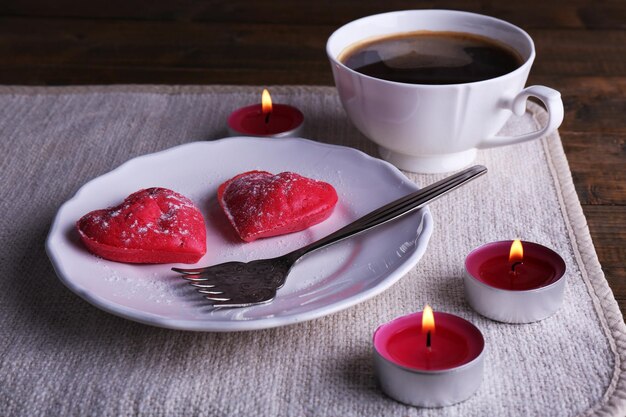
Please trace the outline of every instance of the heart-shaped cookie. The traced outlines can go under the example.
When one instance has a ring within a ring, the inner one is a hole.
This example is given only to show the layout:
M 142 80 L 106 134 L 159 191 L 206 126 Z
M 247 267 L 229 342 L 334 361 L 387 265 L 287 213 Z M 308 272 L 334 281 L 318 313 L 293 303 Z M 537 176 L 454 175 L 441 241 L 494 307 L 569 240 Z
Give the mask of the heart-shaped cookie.
M 338 198 L 335 189 L 328 183 L 311 179 L 292 172 L 284 172 L 275 175 L 264 171 L 250 171 L 238 175 L 220 185 L 218 189 L 218 201 L 227 217 L 242 240 L 248 242 L 261 238 L 301 231 L 328 218 L 331 214 Z
M 206 253 L 206 230 L 202 214 L 188 198 L 171 190 L 163 188 L 150 188 L 135 192 L 129 196 L 119 206 L 92 211 L 81 218 L 76 225 L 82 241 L 89 251 L 103 258 L 119 262 L 134 263 L 195 263 Z

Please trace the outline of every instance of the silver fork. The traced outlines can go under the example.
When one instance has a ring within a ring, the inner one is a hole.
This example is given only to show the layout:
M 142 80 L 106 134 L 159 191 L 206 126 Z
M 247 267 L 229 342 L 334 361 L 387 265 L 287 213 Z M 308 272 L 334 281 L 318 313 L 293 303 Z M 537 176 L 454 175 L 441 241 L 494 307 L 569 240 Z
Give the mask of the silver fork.
M 244 307 L 271 302 L 275 297 L 277 292 L 284 284 L 291 269 L 304 255 L 398 218 L 415 211 L 439 197 L 486 173 L 487 169 L 483 166 L 476 165 L 392 202 L 373 211 L 327 236 L 304 247 L 275 258 L 256 260 L 247 263 L 232 261 L 208 267 L 188 269 L 172 268 L 175 272 L 180 273 L 216 307 Z

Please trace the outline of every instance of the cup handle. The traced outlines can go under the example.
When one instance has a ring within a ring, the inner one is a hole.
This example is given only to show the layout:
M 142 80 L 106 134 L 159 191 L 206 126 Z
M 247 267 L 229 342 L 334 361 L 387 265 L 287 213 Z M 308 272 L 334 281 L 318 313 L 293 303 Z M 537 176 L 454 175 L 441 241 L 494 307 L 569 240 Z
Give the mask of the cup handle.
M 543 128 L 533 132 L 517 136 L 494 136 L 483 141 L 476 147 L 482 149 L 513 144 L 528 141 L 538 138 L 555 130 L 561 125 L 564 117 L 564 109 L 561 95 L 557 90 L 544 86 L 531 86 L 522 90 L 513 100 L 508 103 L 508 105 L 515 115 L 520 116 L 524 115 L 526 108 L 526 101 L 529 96 L 533 96 L 538 98 L 543 102 L 547 109 L 548 113 L 548 120 L 546 124 Z

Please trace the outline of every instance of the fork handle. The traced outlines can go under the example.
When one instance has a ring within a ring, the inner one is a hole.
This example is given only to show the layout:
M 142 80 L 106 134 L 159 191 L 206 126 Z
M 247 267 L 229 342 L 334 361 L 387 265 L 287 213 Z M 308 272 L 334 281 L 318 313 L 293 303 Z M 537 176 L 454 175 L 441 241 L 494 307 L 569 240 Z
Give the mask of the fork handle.
M 373 211 L 327 236 L 304 247 L 285 255 L 294 261 L 309 253 L 363 232 L 379 225 L 389 222 L 419 209 L 428 203 L 480 176 L 487 172 L 487 167 L 476 165 L 430 185 L 424 188 L 394 201 Z

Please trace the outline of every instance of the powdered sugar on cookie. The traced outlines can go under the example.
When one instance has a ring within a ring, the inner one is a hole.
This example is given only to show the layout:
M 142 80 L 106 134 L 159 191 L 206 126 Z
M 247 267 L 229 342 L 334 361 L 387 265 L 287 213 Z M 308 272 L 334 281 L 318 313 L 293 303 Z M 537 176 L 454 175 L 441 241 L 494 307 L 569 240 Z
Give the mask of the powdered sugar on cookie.
M 304 177 L 292 172 L 284 172 L 276 175 L 263 171 L 251 171 L 239 175 L 224 183 L 218 188 L 218 200 L 225 214 L 243 241 L 251 241 L 259 238 L 279 235 L 303 230 L 326 219 L 331 213 L 337 201 L 337 194 L 330 184 Z
M 150 188 L 132 194 L 118 206 L 91 212 L 78 221 L 77 228 L 83 241 L 90 251 L 104 258 L 123 262 L 140 263 L 166 263 L 175 262 L 194 263 L 206 252 L 206 232 L 202 215 L 191 200 L 171 190 L 163 188 Z

